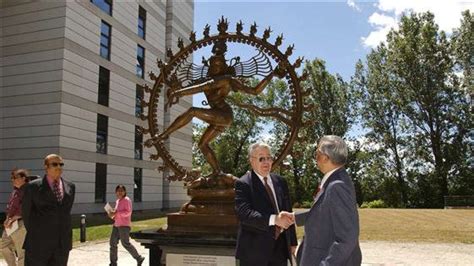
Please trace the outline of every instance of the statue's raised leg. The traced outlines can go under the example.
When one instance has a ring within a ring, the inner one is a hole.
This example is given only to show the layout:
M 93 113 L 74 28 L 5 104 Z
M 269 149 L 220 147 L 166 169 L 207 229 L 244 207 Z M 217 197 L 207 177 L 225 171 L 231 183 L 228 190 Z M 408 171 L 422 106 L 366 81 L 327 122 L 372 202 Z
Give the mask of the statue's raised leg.
M 168 138 L 170 134 L 183 127 L 190 123 L 195 116 L 195 113 L 200 110 L 199 108 L 191 107 L 184 113 L 177 117 L 167 129 L 157 137 L 159 140 L 163 140 Z

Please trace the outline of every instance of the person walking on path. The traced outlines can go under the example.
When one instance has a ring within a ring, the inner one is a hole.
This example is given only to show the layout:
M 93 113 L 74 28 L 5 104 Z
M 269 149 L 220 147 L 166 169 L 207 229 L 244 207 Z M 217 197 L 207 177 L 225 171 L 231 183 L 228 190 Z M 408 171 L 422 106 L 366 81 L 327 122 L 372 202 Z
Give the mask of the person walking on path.
M 3 224 L 5 229 L 1 237 L 0 248 L 4 258 L 8 265 L 9 266 L 24 266 L 24 254 L 23 245 L 26 234 L 26 230 L 22 218 L 21 206 L 23 198 L 25 185 L 28 181 L 28 172 L 24 169 L 14 169 L 11 173 L 11 181 L 14 189 L 10 195 L 6 210 L 6 218 Z M 12 226 L 17 223 L 17 229 L 9 234 L 8 234 L 6 229 L 12 229 Z
M 113 229 L 110 238 L 110 266 L 117 266 L 118 254 L 117 252 L 118 248 L 118 241 L 120 240 L 123 246 L 132 256 L 137 262 L 138 266 L 142 265 L 145 258 L 139 254 L 135 247 L 131 244 L 129 239 L 130 237 L 131 223 L 132 205 L 131 201 L 127 195 L 126 197 L 126 189 L 124 185 L 118 184 L 115 190 L 117 198 L 114 211 L 108 213 L 109 217 L 114 220 Z

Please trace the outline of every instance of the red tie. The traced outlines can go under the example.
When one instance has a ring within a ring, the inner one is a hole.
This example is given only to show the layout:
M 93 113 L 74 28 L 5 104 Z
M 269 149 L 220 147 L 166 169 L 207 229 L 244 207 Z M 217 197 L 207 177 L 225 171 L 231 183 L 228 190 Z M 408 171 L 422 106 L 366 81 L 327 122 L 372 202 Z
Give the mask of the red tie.
M 316 197 L 321 190 L 321 188 L 319 184 L 313 193 L 313 198 L 317 198 Z
M 53 192 L 58 202 L 61 202 L 62 201 L 62 197 L 61 192 L 59 188 L 59 183 L 58 181 L 54 181 L 53 184 Z

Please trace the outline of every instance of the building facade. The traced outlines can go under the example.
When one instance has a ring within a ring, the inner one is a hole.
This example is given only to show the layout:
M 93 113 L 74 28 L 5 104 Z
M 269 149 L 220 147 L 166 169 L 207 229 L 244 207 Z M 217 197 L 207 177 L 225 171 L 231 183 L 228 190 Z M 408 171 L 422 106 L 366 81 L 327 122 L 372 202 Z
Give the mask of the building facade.
M 3 0 L 1 4 L 1 21 L 0 160 L 0 209 L 4 210 L 11 189 L 10 172 L 14 167 L 30 169 L 31 174 L 43 176 L 43 158 L 50 153 L 60 154 L 64 160 L 64 177 L 76 184 L 76 195 L 73 213 L 90 213 L 103 212 L 104 203 L 115 201 L 115 188 L 117 184 L 124 184 L 136 210 L 176 208 L 188 199 L 182 183 L 166 181 L 165 174 L 156 170 L 163 162 L 149 160 L 150 154 L 157 152 L 144 148 L 140 143 L 149 136 L 142 136 L 137 128 L 147 124 L 138 118 L 141 111 L 140 100 L 148 98 L 138 88 L 144 84 L 153 85 L 147 73 L 159 73 L 156 63 L 157 59 L 165 60 L 165 49 L 171 48 L 175 51 L 178 38 L 187 39 L 193 27 L 194 2 L 190 1 L 115 1 L 111 0 L 71 1 L 31 1 Z M 168 144 L 176 160 L 184 166 L 191 167 L 192 129 L 190 124 L 169 138 Z M 165 114 L 162 100 L 158 109 L 159 124 L 165 127 L 181 112 L 192 106 L 192 98 L 188 96 L 180 100 L 179 105 Z

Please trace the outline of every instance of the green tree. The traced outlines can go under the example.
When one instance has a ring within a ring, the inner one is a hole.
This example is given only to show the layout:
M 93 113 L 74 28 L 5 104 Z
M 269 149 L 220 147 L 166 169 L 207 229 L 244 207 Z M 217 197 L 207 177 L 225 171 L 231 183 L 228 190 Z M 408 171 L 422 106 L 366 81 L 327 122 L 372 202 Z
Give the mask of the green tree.
M 304 113 L 303 121 L 312 121 L 312 123 L 307 124 L 300 129 L 298 141 L 293 146 L 292 151 L 288 159 L 288 168 L 284 170 L 285 176 L 289 177 L 289 181 L 294 202 L 311 201 L 313 192 L 323 175 L 317 169 L 315 162 L 315 150 L 317 142 L 322 135 L 334 135 L 345 136 L 349 129 L 352 122 L 351 118 L 350 99 L 350 89 L 347 83 L 338 75 L 332 75 L 326 69 L 324 60 L 319 59 L 315 59 L 311 61 L 305 61 L 304 70 L 308 75 L 307 80 L 303 82 L 302 87 L 307 94 L 304 101 L 312 107 Z M 283 97 L 275 97 L 278 101 L 271 103 L 279 106 L 284 105 L 287 100 Z M 272 131 L 273 135 L 279 136 L 282 128 L 276 125 Z M 282 90 L 276 90 L 276 94 Z M 351 176 L 356 177 L 355 173 Z
M 474 15 L 469 10 L 465 10 L 462 14 L 461 24 L 459 28 L 454 30 L 452 37 L 452 41 L 453 45 L 455 60 L 457 70 L 462 71 L 463 75 L 463 86 L 472 97 L 474 80 L 473 79 L 474 46 Z
M 468 104 L 458 106 L 458 108 L 463 109 L 463 113 L 467 114 L 466 117 L 461 117 L 462 120 L 459 126 L 461 132 L 469 132 L 474 135 L 472 101 L 474 97 L 474 74 L 473 70 L 474 54 L 474 14 L 467 9 L 462 14 L 461 24 L 459 28 L 454 30 L 452 37 L 452 41 L 454 53 L 455 65 L 455 70 L 463 73 L 460 75 L 461 83 L 461 89 L 466 96 Z M 474 176 L 472 172 L 473 168 L 474 154 L 474 147 L 468 135 L 463 134 L 459 134 L 459 137 L 455 140 L 456 144 L 455 146 L 459 155 L 457 162 L 457 171 L 453 176 L 450 188 L 453 194 L 466 195 L 474 195 Z
M 356 65 L 356 71 L 351 81 L 351 85 L 358 103 L 357 110 L 361 118 L 361 125 L 371 130 L 365 136 L 369 144 L 374 142 L 379 148 L 375 151 L 368 153 L 374 156 L 383 156 L 387 162 L 385 168 L 391 169 L 388 174 L 383 176 L 387 179 L 394 178 L 396 181 L 390 194 L 384 194 L 387 196 L 393 194 L 393 188 L 399 196 L 395 202 L 384 198 L 384 201 L 391 206 L 407 206 L 407 185 L 405 179 L 405 173 L 403 160 L 404 156 L 402 150 L 404 146 L 403 125 L 405 121 L 398 104 L 397 95 L 395 88 L 395 83 L 386 63 L 388 51 L 385 45 L 381 44 L 367 56 L 367 68 L 366 70 L 360 60 Z
M 410 148 L 428 165 L 432 165 L 434 169 L 433 176 L 437 190 L 438 199 L 434 206 L 442 207 L 443 196 L 448 195 L 448 181 L 449 175 L 459 158 L 456 148 L 456 139 L 462 139 L 465 133 L 460 127 L 467 115 L 461 107 L 466 105 L 465 97 L 459 87 L 454 71 L 454 64 L 451 54 L 451 46 L 444 32 L 438 30 L 438 26 L 434 22 L 434 15 L 428 12 L 423 14 L 413 14 L 402 17 L 399 30 L 391 31 L 387 37 L 388 47 L 388 64 L 397 79 L 396 89 L 400 99 L 403 113 L 411 123 L 410 127 L 412 144 Z
M 472 115 L 469 109 L 468 93 L 472 91 L 461 86 L 470 82 L 461 82 L 457 76 L 454 59 L 458 58 L 458 65 L 466 67 L 466 62 L 472 58 L 466 50 L 472 49 L 472 37 L 472 16 L 464 12 L 464 22 L 451 42 L 435 23 L 433 14 L 428 12 L 421 14 L 411 14 L 402 16 L 398 29 L 390 31 L 387 37 L 387 45 L 381 44 L 367 56 L 367 66 L 365 70 L 361 62 L 357 64 L 352 84 L 358 93 L 359 107 L 363 125 L 371 130 L 366 137 L 382 147 L 377 154 L 383 156 L 394 170 L 403 205 L 430 207 L 442 207 L 443 197 L 453 192 L 455 187 L 469 185 L 464 177 L 473 175 L 466 171 L 467 153 L 466 134 L 472 126 Z M 469 70 L 464 70 L 464 79 L 470 78 Z

